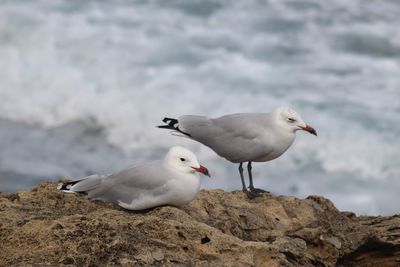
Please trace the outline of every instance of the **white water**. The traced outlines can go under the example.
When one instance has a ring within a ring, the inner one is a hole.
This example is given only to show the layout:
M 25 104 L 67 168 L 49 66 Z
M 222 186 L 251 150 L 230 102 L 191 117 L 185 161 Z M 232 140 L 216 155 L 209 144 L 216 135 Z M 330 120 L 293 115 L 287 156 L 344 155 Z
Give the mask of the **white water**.
M 42 179 L 55 179 L 61 176 L 80 177 L 89 173 L 115 171 L 137 161 L 161 157 L 170 146 L 180 144 L 192 149 L 213 174 L 212 180 L 204 179 L 203 186 L 230 189 L 241 189 L 236 166 L 218 157 L 210 149 L 188 140 L 171 136 L 167 132 L 155 128 L 164 116 L 178 116 L 184 114 L 198 114 L 217 116 L 233 112 L 267 112 L 280 105 L 292 105 L 318 132 L 318 138 L 300 132 L 293 147 L 279 159 L 254 166 L 255 184 L 277 194 L 291 194 L 301 197 L 311 194 L 320 194 L 332 199 L 340 209 L 353 210 L 360 214 L 390 214 L 399 212 L 400 166 L 400 64 L 400 4 L 396 1 L 267 1 L 138 1 L 129 3 L 124 1 L 4 1 L 0 3 L 0 116 L 1 137 L 0 144 L 0 190 L 10 191 L 31 186 Z

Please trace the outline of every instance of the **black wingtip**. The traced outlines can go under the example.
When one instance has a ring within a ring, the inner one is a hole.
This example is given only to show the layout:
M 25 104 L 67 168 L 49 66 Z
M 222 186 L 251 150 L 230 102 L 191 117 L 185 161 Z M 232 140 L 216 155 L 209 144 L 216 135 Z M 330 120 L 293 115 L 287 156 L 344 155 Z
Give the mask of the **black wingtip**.
M 164 117 L 162 121 L 163 121 L 163 122 L 168 124 L 168 121 L 174 121 L 178 122 L 176 119 Z
M 69 189 L 67 188 L 66 185 L 67 184 L 59 183 L 57 187 L 58 190 L 63 190 L 64 191 Z
M 157 127 L 155 128 L 168 129 L 173 129 L 168 125 L 159 125 L 154 127 Z
M 57 187 L 58 190 L 67 191 L 69 191 L 72 185 L 69 183 L 59 183 Z
M 158 128 L 164 129 L 168 129 L 176 131 L 185 135 L 189 137 L 191 137 L 192 136 L 188 133 L 184 132 L 183 131 L 179 129 L 178 125 L 178 121 L 177 119 L 165 117 L 162 121 L 167 124 L 165 125 L 155 126 Z
M 59 183 L 57 187 L 58 190 L 66 191 L 70 191 L 71 187 L 80 181 L 81 180 L 76 180 L 78 181 L 73 181 L 69 182 Z

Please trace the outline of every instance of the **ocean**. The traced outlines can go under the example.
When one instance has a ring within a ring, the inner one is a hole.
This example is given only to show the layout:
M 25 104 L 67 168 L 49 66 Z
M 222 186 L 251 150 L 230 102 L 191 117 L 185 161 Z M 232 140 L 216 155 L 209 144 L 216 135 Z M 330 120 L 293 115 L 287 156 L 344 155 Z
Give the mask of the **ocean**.
M 67 177 L 74 179 L 95 173 L 111 173 L 137 162 L 161 158 L 172 145 L 182 145 L 192 150 L 214 176 L 202 178 L 202 188 L 241 189 L 237 166 L 219 157 L 210 149 L 196 142 L 170 135 L 167 131 L 155 128 L 164 116 L 173 117 L 186 114 L 214 116 L 242 112 L 268 112 L 279 106 L 291 106 L 319 132 L 317 137 L 299 131 L 293 146 L 282 157 L 270 162 L 253 164 L 255 185 L 273 193 L 298 196 L 319 195 L 330 198 L 339 209 L 370 215 L 387 215 L 399 213 L 400 193 L 400 2 L 395 0 L 338 0 L 332 1 L 298 0 L 243 1 L 209 0 L 134 1 L 4 0 L 0 5 L 0 191 L 11 192 L 32 187 L 40 182 Z

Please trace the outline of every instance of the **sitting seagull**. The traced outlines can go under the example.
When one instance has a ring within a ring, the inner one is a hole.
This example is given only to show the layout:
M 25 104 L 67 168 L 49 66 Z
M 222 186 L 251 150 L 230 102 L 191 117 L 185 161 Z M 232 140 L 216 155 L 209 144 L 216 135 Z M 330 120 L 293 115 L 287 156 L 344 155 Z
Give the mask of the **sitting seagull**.
M 171 118 L 164 118 L 163 121 L 166 125 L 157 126 L 160 128 L 173 130 L 180 135 L 197 141 L 209 147 L 219 155 L 234 163 L 239 163 L 239 169 L 242 185 L 242 191 L 246 193 L 249 198 L 253 198 L 266 191 L 254 187 L 252 178 L 251 165 L 252 162 L 264 162 L 272 160 L 279 157 L 288 149 L 295 139 L 295 134 L 297 130 L 303 130 L 317 136 L 316 130 L 305 123 L 302 119 L 294 110 L 287 107 L 280 107 L 269 113 L 248 113 L 230 114 L 214 119 L 203 116 L 187 115 L 182 116 L 177 119 Z M 249 178 L 249 191 L 247 188 L 244 179 L 242 166 L 244 162 L 248 162 L 247 166 Z
M 171 148 L 163 160 L 144 163 L 111 175 L 95 175 L 89 176 L 80 180 L 70 182 L 59 185 L 58 189 L 66 191 L 83 193 L 87 194 L 90 198 L 109 202 L 113 202 L 126 209 L 133 210 L 141 210 L 163 205 L 181 206 L 191 201 L 198 194 L 200 187 L 200 179 L 194 172 L 200 172 L 210 177 L 208 170 L 203 166 L 199 164 L 195 155 L 187 149 L 182 147 L 177 146 Z

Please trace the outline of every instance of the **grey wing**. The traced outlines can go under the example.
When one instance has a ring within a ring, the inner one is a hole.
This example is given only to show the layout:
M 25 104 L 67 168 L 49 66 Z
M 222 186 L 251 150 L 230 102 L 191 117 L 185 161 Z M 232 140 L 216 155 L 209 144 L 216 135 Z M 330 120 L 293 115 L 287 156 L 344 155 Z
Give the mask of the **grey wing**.
M 101 183 L 103 179 L 107 177 L 109 175 L 99 175 L 95 174 L 95 175 L 88 176 L 84 178 L 83 178 L 69 188 L 70 191 L 75 192 L 86 192 L 91 190 L 97 187 Z
M 183 129 L 191 135 L 193 139 L 209 147 L 221 156 L 235 163 L 247 161 L 252 161 L 264 156 L 271 152 L 270 146 L 266 145 L 266 130 L 263 126 L 265 122 L 265 114 L 251 114 L 244 113 L 240 114 L 233 114 L 214 119 L 201 116 L 183 116 L 179 118 L 179 127 Z
M 96 199 L 113 202 L 117 202 L 120 201 L 126 203 L 130 203 L 142 194 L 146 194 L 161 195 L 164 191 L 164 186 L 166 182 L 165 175 L 167 175 L 163 169 L 160 161 L 154 161 L 146 164 L 138 165 L 133 167 L 111 175 L 104 178 L 98 183 L 92 183 L 93 187 L 89 190 L 86 191 L 89 197 Z

